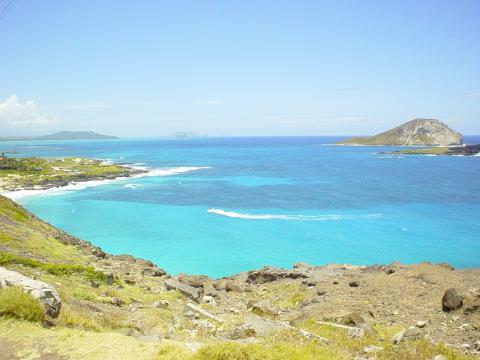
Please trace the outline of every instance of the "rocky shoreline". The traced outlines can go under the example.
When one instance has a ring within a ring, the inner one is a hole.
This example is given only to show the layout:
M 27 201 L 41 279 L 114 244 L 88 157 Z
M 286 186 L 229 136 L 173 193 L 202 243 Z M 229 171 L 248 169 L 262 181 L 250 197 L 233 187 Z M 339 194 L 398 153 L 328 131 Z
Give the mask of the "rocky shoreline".
M 195 337 L 200 333 L 221 341 L 253 341 L 281 330 L 294 329 L 307 338 L 316 336 L 298 326 L 304 321 L 313 319 L 318 323 L 345 331 L 353 339 L 360 339 L 371 334 L 377 334 L 376 327 L 392 327 L 405 328 L 395 333 L 389 341 L 393 344 L 423 339 L 435 344 L 441 343 L 466 353 L 480 355 L 480 269 L 456 269 L 447 263 L 435 264 L 427 262 L 409 265 L 396 262 L 386 265 L 359 266 L 344 264 L 329 264 L 320 266 L 298 263 L 291 269 L 266 267 L 216 279 L 203 275 L 170 275 L 150 261 L 127 255 L 109 255 L 100 248 L 59 230 L 54 236 L 60 242 L 82 248 L 96 262 L 96 268 L 107 274 L 107 283 L 116 288 L 118 282 L 138 286 L 146 292 L 174 292 L 182 295 L 176 302 L 160 300 L 147 304 L 137 303 L 127 304 L 119 298 L 112 298 L 110 303 L 120 310 L 131 312 L 143 307 L 166 308 L 174 310 L 178 317 L 189 319 L 192 323 L 191 334 Z M 177 322 L 168 333 L 156 336 L 185 342 L 184 336 L 176 333 Z M 130 335 L 141 337 L 151 333 L 151 329 L 141 327 Z M 316 340 L 330 341 L 321 337 Z M 152 278 L 157 288 L 152 287 Z M 92 286 L 99 286 L 92 281 Z

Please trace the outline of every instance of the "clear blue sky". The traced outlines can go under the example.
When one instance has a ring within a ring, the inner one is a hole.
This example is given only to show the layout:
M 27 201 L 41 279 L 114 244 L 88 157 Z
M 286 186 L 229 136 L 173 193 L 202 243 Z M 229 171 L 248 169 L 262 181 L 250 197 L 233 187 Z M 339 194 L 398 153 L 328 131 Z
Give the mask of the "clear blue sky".
M 91 130 L 123 136 L 165 135 L 179 130 L 216 135 L 318 135 L 375 133 L 416 117 L 439 118 L 464 134 L 480 134 L 480 0 L 319 1 L 109 1 L 19 0 L 0 21 L 0 134 L 44 133 L 53 130 Z M 0 0 L 1 9 L 8 1 Z

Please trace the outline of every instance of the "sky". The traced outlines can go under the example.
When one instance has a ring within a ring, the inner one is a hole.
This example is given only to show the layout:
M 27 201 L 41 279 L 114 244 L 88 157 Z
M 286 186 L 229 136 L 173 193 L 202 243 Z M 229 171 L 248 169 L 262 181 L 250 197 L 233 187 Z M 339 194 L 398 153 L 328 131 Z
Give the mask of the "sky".
M 0 0 L 0 136 L 43 134 L 59 130 L 89 130 L 125 137 L 169 135 L 180 130 L 215 136 L 228 135 L 344 135 L 373 134 L 418 117 L 439 119 L 464 134 L 480 134 L 480 0 L 330 0 L 195 1 L 51 0 L 16 0 L 7 13 L 1 12 L 11 0 Z

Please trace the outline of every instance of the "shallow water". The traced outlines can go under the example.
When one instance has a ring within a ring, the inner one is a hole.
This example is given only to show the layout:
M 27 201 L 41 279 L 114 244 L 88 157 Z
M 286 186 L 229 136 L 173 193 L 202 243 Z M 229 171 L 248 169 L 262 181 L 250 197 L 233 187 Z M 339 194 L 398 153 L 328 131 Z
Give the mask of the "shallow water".
M 266 265 L 289 266 L 298 261 L 320 264 L 331 262 L 361 264 L 385 263 L 397 260 L 408 263 L 422 261 L 449 262 L 458 267 L 480 267 L 480 223 L 477 219 L 480 209 L 480 158 L 378 155 L 379 151 L 395 149 L 383 147 L 349 147 L 328 145 L 339 139 L 330 137 L 293 137 L 289 138 L 213 138 L 178 140 L 146 139 L 142 140 L 18 142 L 0 144 L 1 150 L 18 150 L 21 156 L 84 156 L 134 164 L 158 170 L 151 176 L 112 182 L 102 185 L 17 199 L 37 215 L 57 226 L 95 244 L 112 253 L 128 253 L 151 260 L 171 273 L 185 272 L 222 276 Z M 467 142 L 480 142 L 480 138 L 467 138 Z

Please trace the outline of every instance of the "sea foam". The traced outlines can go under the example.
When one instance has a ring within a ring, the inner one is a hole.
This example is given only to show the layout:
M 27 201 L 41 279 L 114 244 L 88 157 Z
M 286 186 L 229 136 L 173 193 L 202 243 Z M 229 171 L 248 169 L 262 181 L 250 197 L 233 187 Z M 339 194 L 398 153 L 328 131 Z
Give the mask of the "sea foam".
M 164 169 L 151 169 L 145 168 L 141 170 L 149 170 L 149 171 L 128 177 L 120 177 L 113 179 L 94 180 L 81 182 L 72 182 L 66 186 L 49 188 L 47 189 L 33 189 L 4 192 L 0 194 L 14 200 L 15 200 L 29 196 L 40 195 L 60 195 L 68 191 L 76 191 L 120 181 L 131 179 L 136 179 L 144 177 L 165 176 L 170 176 L 203 169 L 207 169 L 210 167 L 176 167 L 178 168 Z M 125 187 L 138 187 L 139 184 L 126 184 Z M 132 168 L 134 166 L 127 166 Z
M 208 209 L 207 212 L 210 213 L 227 217 L 232 218 L 236 218 L 248 220 L 275 220 L 298 221 L 331 221 L 348 220 L 352 220 L 356 218 L 348 215 L 335 215 L 331 214 L 325 215 L 306 215 L 290 214 L 292 215 L 284 214 L 259 214 L 239 213 L 230 211 L 226 211 L 219 209 Z M 380 216 L 380 214 L 369 214 L 362 217 L 364 218 L 375 218 Z

